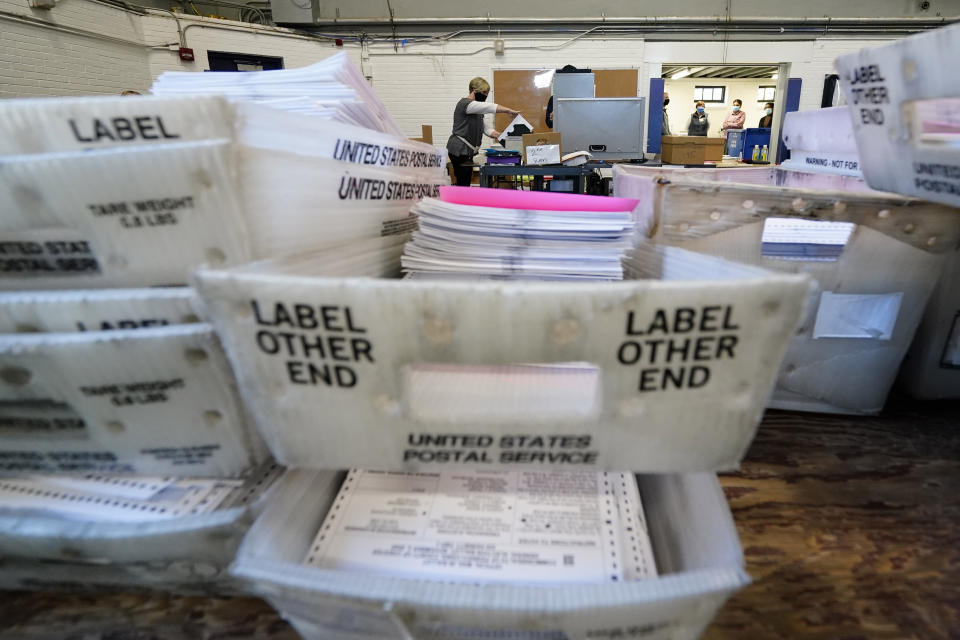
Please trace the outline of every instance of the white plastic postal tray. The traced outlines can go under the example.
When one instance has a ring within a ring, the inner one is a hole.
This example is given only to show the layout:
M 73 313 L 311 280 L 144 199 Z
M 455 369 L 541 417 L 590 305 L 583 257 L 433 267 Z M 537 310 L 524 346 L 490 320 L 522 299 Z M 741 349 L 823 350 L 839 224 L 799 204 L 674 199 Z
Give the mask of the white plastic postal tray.
M 843 413 L 879 413 L 944 263 L 944 255 L 960 241 L 960 216 L 944 205 L 872 191 L 856 178 L 770 169 L 718 169 L 707 171 L 615 167 L 616 195 L 629 198 L 643 194 L 647 203 L 637 208 L 638 227 L 657 242 L 785 273 L 807 273 L 818 282 L 802 322 L 787 351 L 770 406 L 778 408 Z M 835 258 L 789 259 L 769 254 L 763 235 L 770 224 L 785 225 L 786 241 L 792 232 L 802 244 L 803 228 L 812 223 L 821 227 L 826 223 L 852 223 L 853 230 Z
M 918 328 L 912 345 L 904 361 L 899 378 L 899 387 L 915 398 L 932 399 L 960 398 L 960 286 L 960 249 L 950 255 Z
M 736 529 L 717 479 L 711 474 L 641 475 L 637 477 L 660 577 L 631 582 L 545 586 L 451 583 L 378 576 L 355 572 L 324 569 L 301 564 L 344 478 L 341 472 L 292 470 L 281 480 L 268 505 L 243 542 L 231 571 L 252 590 L 272 603 L 306 640 L 378 639 L 461 640 L 490 637 L 518 640 L 573 640 L 631 638 L 680 640 L 698 638 L 727 597 L 748 584 Z
M 253 470 L 243 478 L 242 490 L 230 495 L 221 508 L 215 511 L 152 522 L 84 522 L 44 513 L 0 508 L 0 553 L 4 558 L 0 586 L 9 589 L 116 589 L 147 588 L 190 593 L 237 592 L 239 584 L 226 572 L 246 532 L 267 503 L 282 468 L 268 463 Z
M 172 143 L 232 137 L 234 110 L 223 97 L 215 96 L 160 97 L 154 96 L 121 97 L 117 96 L 86 96 L 79 97 L 35 98 L 0 100 L 0 155 L 32 154 L 62 151 L 75 151 Z
M 74 473 L 91 471 L 132 474 L 230 477 L 238 475 L 266 458 L 262 443 L 250 426 L 236 390 L 233 374 L 210 324 L 193 324 L 157 328 L 76 333 L 1 335 L 0 340 L 0 473 Z
M 101 289 L 42 291 L 0 292 L 0 333 L 26 333 L 102 331 L 121 329 L 152 328 L 171 325 L 195 323 L 201 321 L 194 306 L 195 293 L 187 287 L 140 289 Z
M 391 470 L 414 470 L 464 464 L 486 468 L 630 469 L 643 471 L 710 470 L 736 466 L 754 435 L 785 347 L 796 326 L 810 284 L 806 275 L 778 274 L 672 248 L 640 247 L 628 263 L 626 281 L 601 284 L 397 280 L 402 240 L 352 244 L 346 250 L 371 251 L 365 259 L 344 260 L 321 256 L 303 261 L 257 263 L 233 270 L 199 270 L 195 282 L 236 370 L 243 396 L 275 458 L 285 465 L 327 469 L 345 466 Z
M 222 127 L 210 127 L 212 138 L 198 140 L 187 134 L 162 142 L 135 139 L 128 145 L 89 145 L 88 149 L 47 139 L 45 152 L 0 156 L 0 195 L 5 214 L 0 221 L 0 289 L 166 286 L 185 284 L 190 268 L 205 263 L 215 266 L 240 265 L 250 260 L 321 248 L 355 239 L 407 233 L 416 225 L 409 208 L 422 197 L 437 195 L 439 187 L 448 183 L 445 153 L 429 145 L 357 127 L 250 104 L 227 109 L 233 118 L 225 135 Z M 124 120 L 130 102 L 29 101 L 56 122 Z M 160 111 L 149 118 L 158 123 L 165 113 L 172 122 L 177 99 L 140 103 L 146 109 L 155 104 Z M 184 110 L 196 104 L 196 98 L 180 98 Z M 22 147 L 36 149 L 41 139 Z M 18 118 L 27 116 L 8 105 Z
M 836 65 L 850 110 L 864 177 L 873 188 L 960 206 L 960 67 L 955 63 L 960 57 L 960 25 L 952 25 L 911 36 L 880 47 L 867 48 L 836 58 Z
M 789 112 L 785 114 L 783 133 L 784 143 L 790 151 L 790 158 L 782 163 L 781 167 L 789 170 L 852 176 L 862 178 L 859 156 L 848 107 L 844 106 L 803 111 Z

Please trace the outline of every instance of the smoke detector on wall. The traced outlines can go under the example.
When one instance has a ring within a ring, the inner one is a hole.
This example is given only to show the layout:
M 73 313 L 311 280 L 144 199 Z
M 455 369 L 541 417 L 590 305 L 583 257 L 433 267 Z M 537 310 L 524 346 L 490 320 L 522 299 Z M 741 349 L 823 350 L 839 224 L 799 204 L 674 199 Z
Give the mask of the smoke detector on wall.
M 499 55 L 503 55 L 505 52 L 505 43 L 503 39 L 496 39 L 494 42 L 494 48 L 495 54 Z

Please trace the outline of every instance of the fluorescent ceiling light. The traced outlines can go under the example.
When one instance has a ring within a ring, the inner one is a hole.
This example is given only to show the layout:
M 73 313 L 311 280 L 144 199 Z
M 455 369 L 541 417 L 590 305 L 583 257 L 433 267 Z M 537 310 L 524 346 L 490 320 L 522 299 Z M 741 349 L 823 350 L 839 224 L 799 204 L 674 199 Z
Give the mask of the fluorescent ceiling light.
M 676 73 L 671 76 L 671 79 L 681 79 L 691 75 L 700 72 L 708 67 L 701 66 L 692 68 L 691 67 L 687 67 Z

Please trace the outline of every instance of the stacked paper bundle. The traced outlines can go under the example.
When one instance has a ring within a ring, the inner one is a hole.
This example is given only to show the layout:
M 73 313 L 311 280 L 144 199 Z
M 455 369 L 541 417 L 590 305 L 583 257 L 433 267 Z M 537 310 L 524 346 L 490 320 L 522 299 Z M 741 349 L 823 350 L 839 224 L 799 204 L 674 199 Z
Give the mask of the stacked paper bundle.
M 90 473 L 77 475 L 29 475 L 22 477 L 0 479 L 0 509 L 16 509 L 86 522 L 150 522 L 199 515 L 253 503 L 267 490 L 279 475 L 280 467 L 270 464 L 236 479 L 179 478 L 171 476 L 122 476 Z
M 542 584 L 596 583 L 639 580 L 656 576 L 656 568 L 636 479 L 632 474 L 611 472 L 487 471 L 465 471 L 430 473 L 398 473 L 352 470 L 345 480 L 304 561 L 306 565 L 418 579 L 427 578 L 451 582 Z
M 402 264 L 404 271 L 412 278 L 453 277 L 559 280 L 619 280 L 624 277 L 620 259 L 631 246 L 633 224 L 630 212 L 635 202 L 608 198 L 539 194 L 520 192 L 504 197 L 501 190 L 446 187 L 441 190 L 441 199 L 426 198 L 413 208 L 419 219 L 419 228 L 405 249 Z M 485 202 L 492 206 L 476 206 Z
M 168 96 L 199 94 L 220 94 L 230 99 L 259 102 L 275 108 L 289 110 L 332 119 L 347 124 L 364 127 L 403 137 L 402 131 L 361 73 L 349 60 L 346 53 L 341 52 L 310 66 L 294 69 L 238 73 L 232 72 L 165 72 L 158 77 L 151 88 L 151 94 Z

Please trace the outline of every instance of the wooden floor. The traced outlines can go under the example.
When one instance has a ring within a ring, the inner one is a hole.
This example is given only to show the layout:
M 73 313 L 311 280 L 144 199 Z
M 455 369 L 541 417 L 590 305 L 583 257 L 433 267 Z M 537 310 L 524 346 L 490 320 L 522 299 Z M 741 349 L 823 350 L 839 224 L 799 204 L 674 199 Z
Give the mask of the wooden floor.
M 738 528 L 748 570 L 755 583 L 730 599 L 706 635 L 709 640 L 759 638 L 886 639 L 960 637 L 960 403 L 913 404 L 894 400 L 880 418 L 861 418 L 769 412 L 740 471 L 721 479 Z
M 730 599 L 707 633 L 708 640 L 801 638 L 838 640 L 960 637 L 960 403 L 918 404 L 895 400 L 880 418 L 860 418 L 769 412 L 740 471 L 721 478 L 738 527 L 752 585 Z M 297 635 L 261 601 L 248 598 L 194 598 L 165 596 L 32 594 L 9 593 L 0 598 L 0 638 L 76 640 L 146 640 L 256 638 L 291 640 Z

